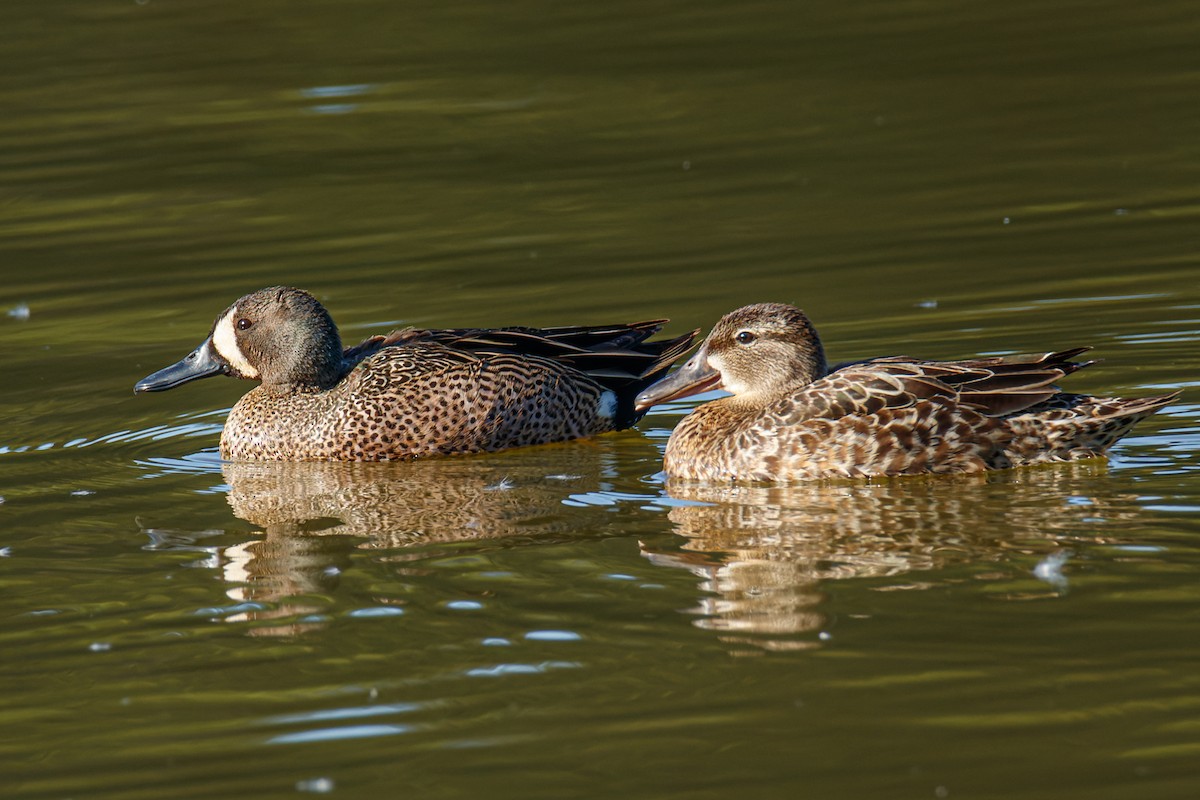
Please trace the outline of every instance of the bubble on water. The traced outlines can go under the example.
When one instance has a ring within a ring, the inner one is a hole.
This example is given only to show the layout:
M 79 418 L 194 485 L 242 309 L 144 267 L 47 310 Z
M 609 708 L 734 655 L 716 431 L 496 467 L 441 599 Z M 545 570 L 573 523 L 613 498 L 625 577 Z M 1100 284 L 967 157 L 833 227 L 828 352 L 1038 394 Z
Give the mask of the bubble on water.
M 1068 585 L 1068 579 L 1061 571 L 1071 554 L 1070 550 L 1061 550 L 1047 556 L 1036 565 L 1032 572 L 1036 578 L 1051 585 L 1060 590 L 1065 590 Z
M 29 319 L 31 314 L 30 307 L 25 303 L 21 303 L 7 311 L 7 316 L 20 321 L 24 321 Z
M 89 652 L 109 652 L 112 648 L 112 644 L 108 642 L 94 642 L 88 645 Z
M 319 777 L 296 782 L 296 789 L 301 792 L 324 793 L 329 793 L 334 789 L 335 783 L 332 778 L 324 777 Z

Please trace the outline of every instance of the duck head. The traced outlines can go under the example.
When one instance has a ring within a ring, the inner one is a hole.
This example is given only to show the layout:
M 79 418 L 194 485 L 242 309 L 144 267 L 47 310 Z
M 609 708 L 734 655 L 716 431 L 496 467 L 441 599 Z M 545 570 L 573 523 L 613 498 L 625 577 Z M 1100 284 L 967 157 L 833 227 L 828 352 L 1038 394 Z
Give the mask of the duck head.
M 643 411 L 657 404 L 715 389 L 722 389 L 747 402 L 763 402 L 789 389 L 806 385 L 827 374 L 827 365 L 822 345 L 813 324 L 802 311 L 790 305 L 774 303 L 763 303 L 742 307 L 724 316 L 714 327 L 695 354 L 675 373 L 651 386 L 636 398 L 636 409 Z
M 208 337 L 184 359 L 146 377 L 134 386 L 135 393 L 164 391 L 194 380 L 220 374 L 238 378 L 259 380 L 270 389 L 284 391 L 328 388 L 340 379 L 343 365 L 342 346 L 336 326 L 325 308 L 309 293 L 289 287 L 271 287 L 246 295 L 227 308 L 215 321 Z

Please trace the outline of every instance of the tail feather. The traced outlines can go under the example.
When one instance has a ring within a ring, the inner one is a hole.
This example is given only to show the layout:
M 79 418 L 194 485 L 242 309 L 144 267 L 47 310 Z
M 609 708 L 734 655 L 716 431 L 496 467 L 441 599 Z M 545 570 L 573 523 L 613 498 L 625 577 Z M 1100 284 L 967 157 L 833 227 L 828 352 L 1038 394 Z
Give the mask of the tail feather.
M 1111 400 L 1106 403 L 1097 402 L 1095 415 L 1113 418 L 1135 416 L 1137 421 L 1149 416 L 1173 402 L 1181 395 L 1181 391 L 1175 391 L 1168 394 L 1138 398 L 1119 398 Z
M 616 389 L 618 404 L 618 423 L 620 427 L 628 427 L 632 425 L 644 415 L 645 411 L 639 412 L 635 407 L 636 397 L 645 389 L 665 375 L 674 363 L 691 348 L 700 331 L 696 329 L 673 339 L 649 343 L 657 349 L 656 357 L 631 381 Z
M 1181 393 L 1177 391 L 1168 394 L 1139 398 L 1101 398 L 1078 395 L 1062 395 L 1004 420 L 1008 441 L 1003 450 L 1012 465 L 1020 465 L 1073 460 L 1103 456 L 1111 446 L 1129 433 L 1135 425 L 1177 399 Z

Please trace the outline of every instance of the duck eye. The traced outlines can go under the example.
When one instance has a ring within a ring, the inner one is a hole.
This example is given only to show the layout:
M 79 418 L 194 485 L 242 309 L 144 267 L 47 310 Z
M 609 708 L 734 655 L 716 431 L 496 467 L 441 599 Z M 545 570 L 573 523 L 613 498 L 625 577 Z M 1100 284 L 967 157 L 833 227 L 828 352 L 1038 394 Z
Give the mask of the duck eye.
M 735 337 L 736 341 L 740 344 L 745 345 L 751 344 L 759 338 L 751 331 L 744 330 L 737 333 Z
M 243 331 L 249 329 L 253 323 L 250 319 L 246 318 L 239 318 L 236 324 L 238 329 Z

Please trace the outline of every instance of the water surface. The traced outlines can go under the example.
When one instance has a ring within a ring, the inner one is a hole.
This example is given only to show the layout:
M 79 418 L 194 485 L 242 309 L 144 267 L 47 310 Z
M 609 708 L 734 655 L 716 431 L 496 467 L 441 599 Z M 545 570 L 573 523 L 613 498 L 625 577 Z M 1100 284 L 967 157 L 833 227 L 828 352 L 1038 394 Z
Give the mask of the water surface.
M 15 0 L 2 11 L 0 154 L 0 584 L 3 588 L 0 795 L 25 798 L 356 797 L 761 797 L 1194 798 L 1200 790 L 1200 589 L 1198 338 L 1200 331 L 1200 84 L 1190 3 L 722 3 L 496 4 Z M 280 282 L 314 290 L 353 340 L 400 325 L 568 324 L 671 317 L 668 334 L 705 326 L 745 301 L 794 301 L 814 317 L 833 361 L 896 353 L 942 358 L 1092 345 L 1101 363 L 1069 379 L 1074 390 L 1136 395 L 1184 388 L 1183 397 L 1099 462 L 963 478 L 725 489 L 676 486 L 658 476 L 666 436 L 691 403 L 659 407 L 632 432 L 525 451 L 406 465 L 223 465 L 215 448 L 225 413 L 246 386 L 216 378 L 159 395 L 133 397 L 133 382 L 194 348 L 218 312 L 244 292 Z

